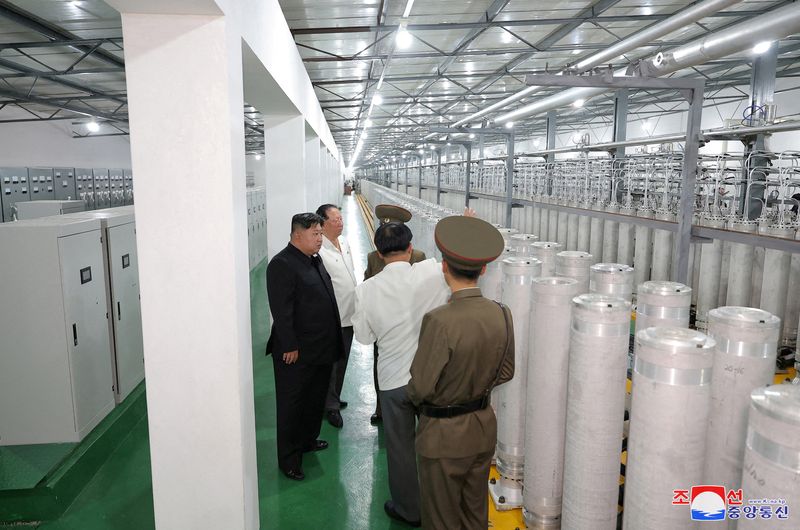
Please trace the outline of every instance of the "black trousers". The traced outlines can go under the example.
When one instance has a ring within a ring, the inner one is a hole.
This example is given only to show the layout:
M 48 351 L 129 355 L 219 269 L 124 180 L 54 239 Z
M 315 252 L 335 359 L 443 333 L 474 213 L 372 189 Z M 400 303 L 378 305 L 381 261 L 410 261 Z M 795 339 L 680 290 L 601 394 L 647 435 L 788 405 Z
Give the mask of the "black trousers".
M 352 326 L 342 327 L 342 331 L 345 355 L 333 365 L 325 406 L 326 410 L 340 410 L 341 394 L 347 366 L 354 335 L 354 331 Z
M 302 470 L 302 454 L 319 436 L 327 391 L 333 365 L 286 364 L 282 359 L 282 355 L 272 354 L 276 386 L 277 434 L 277 446 L 278 462 L 280 470 Z

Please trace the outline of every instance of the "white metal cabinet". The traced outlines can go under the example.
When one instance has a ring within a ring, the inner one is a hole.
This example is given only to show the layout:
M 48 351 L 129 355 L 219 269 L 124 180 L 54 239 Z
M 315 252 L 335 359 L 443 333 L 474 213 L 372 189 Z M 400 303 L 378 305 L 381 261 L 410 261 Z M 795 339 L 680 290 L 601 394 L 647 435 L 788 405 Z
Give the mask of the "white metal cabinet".
M 74 200 L 37 200 L 17 204 L 17 219 L 23 220 L 84 211 L 85 207 L 84 201 Z
M 100 222 L 95 220 L 66 219 L 62 216 L 0 224 L 0 269 L 4 277 L 0 285 L 0 349 L 0 445 L 14 445 L 79 441 L 91 431 L 115 405 L 111 379 L 110 344 L 107 331 L 106 286 L 103 280 L 103 260 Z

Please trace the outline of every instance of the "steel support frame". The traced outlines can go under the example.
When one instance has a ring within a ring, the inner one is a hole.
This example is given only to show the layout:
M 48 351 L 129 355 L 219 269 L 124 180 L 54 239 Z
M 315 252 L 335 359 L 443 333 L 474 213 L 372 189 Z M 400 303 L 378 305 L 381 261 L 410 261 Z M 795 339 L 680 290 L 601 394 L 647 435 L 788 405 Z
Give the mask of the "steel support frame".
M 677 235 L 673 240 L 673 260 L 671 274 L 672 280 L 685 284 L 688 280 L 688 261 L 690 249 L 697 169 L 697 160 L 700 141 L 700 130 L 703 106 L 704 80 L 691 78 L 657 78 L 638 76 L 615 77 L 612 70 L 608 69 L 604 73 L 589 75 L 554 75 L 550 74 L 526 76 L 526 84 L 536 86 L 591 87 L 641 89 L 666 89 L 679 91 L 690 104 L 687 120 L 683 161 L 682 182 L 679 203 Z

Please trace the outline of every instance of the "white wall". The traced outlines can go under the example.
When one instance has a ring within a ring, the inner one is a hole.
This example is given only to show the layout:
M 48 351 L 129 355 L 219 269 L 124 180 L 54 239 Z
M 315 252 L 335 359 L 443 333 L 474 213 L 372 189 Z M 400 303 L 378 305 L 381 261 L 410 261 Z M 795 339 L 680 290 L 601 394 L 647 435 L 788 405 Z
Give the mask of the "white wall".
M 72 126 L 69 120 L 38 123 L 16 123 L 0 124 L 0 166 L 19 166 L 68 167 L 131 168 L 130 140 L 127 136 L 104 137 L 77 139 L 72 138 Z

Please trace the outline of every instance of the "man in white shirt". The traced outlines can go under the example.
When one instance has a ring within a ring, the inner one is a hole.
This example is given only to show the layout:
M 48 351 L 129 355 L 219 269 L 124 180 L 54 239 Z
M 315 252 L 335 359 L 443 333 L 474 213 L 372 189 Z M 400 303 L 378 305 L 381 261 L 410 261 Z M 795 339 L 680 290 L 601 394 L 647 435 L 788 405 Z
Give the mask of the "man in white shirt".
M 384 504 L 385 512 L 392 518 L 419 527 L 420 505 L 416 458 L 414 443 L 416 423 L 415 408 L 407 397 L 406 386 L 410 378 L 410 367 L 416 351 L 423 316 L 429 311 L 446 303 L 450 294 L 439 263 L 434 258 L 410 265 L 412 250 L 410 229 L 404 223 L 392 222 L 381 226 L 376 230 L 375 243 L 380 256 L 386 264 L 383 270 L 357 287 L 355 293 L 355 312 L 352 319 L 356 339 L 363 344 L 377 342 L 379 351 L 378 364 L 379 399 L 381 403 L 387 454 L 391 499 Z
M 327 421 L 333 426 L 339 429 L 344 425 L 340 410 L 346 407 L 348 403 L 341 400 L 341 393 L 353 338 L 352 318 L 354 311 L 354 294 L 356 282 L 351 252 L 345 238 L 341 237 L 343 229 L 343 220 L 339 208 L 330 204 L 324 204 L 318 208 L 316 213 L 323 219 L 323 241 L 319 253 L 326 269 L 330 275 L 341 320 L 345 355 L 333 367 L 325 405 Z

